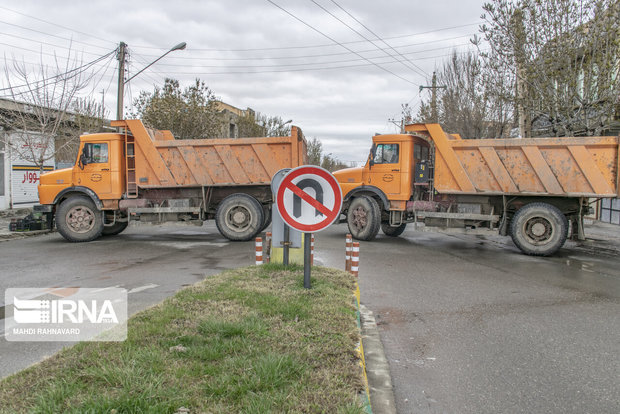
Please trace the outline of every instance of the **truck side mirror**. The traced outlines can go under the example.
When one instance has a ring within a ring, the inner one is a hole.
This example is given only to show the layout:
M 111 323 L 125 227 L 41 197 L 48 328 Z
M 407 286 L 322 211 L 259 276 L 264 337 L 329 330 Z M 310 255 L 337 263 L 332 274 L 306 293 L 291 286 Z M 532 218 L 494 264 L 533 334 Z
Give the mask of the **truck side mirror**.
M 369 159 L 369 163 L 368 161 L 369 167 L 371 167 L 375 164 L 374 160 L 376 153 L 376 146 L 377 145 L 373 144 L 370 150 Z
M 91 162 L 91 146 L 87 144 L 85 144 L 83 148 L 82 153 L 80 156 L 78 166 L 82 169 L 89 163 Z

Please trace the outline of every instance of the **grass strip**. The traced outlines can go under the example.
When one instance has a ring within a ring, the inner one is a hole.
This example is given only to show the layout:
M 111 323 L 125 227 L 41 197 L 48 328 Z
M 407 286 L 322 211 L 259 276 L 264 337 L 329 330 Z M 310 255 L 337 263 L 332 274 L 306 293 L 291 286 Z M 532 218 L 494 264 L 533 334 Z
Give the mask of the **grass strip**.
M 79 343 L 36 365 L 0 381 L 0 413 L 177 413 L 186 408 L 192 413 L 361 413 L 365 411 L 357 395 L 363 391 L 362 375 L 355 351 L 359 336 L 351 298 L 354 282 L 349 274 L 338 270 L 318 267 L 312 268 L 312 290 L 303 289 L 303 268 L 269 264 L 227 271 L 180 291 L 160 304 L 136 314 L 128 321 L 128 340 L 119 343 L 101 342 Z

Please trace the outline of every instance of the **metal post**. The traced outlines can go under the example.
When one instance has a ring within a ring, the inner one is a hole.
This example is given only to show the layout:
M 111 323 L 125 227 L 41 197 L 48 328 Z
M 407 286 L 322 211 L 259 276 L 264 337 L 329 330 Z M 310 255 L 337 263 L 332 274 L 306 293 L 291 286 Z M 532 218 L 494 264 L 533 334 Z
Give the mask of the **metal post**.
M 269 263 L 270 261 L 271 251 L 272 237 L 272 233 L 270 232 L 266 232 L 265 245 L 265 249 L 263 250 L 267 253 L 265 254 L 264 255 L 264 263 Z
M 311 258 L 310 265 L 313 266 L 314 259 L 314 255 L 315 239 L 314 235 L 312 232 L 311 239 Z
M 312 234 L 307 232 L 304 235 L 304 288 L 309 289 L 311 288 L 311 282 L 310 278 L 311 272 L 311 238 Z
M 289 236 L 289 232 L 290 230 L 288 225 L 284 224 L 284 232 L 283 253 L 283 265 L 288 267 L 289 263 L 289 247 L 290 243 Z

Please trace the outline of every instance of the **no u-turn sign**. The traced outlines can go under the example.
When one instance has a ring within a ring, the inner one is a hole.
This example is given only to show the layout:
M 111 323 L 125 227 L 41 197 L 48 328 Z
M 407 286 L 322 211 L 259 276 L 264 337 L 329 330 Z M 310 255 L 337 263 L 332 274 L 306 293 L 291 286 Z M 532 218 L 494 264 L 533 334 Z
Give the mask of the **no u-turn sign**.
M 276 206 L 281 217 L 290 227 L 303 232 L 317 232 L 326 228 L 336 220 L 340 213 L 342 205 L 342 193 L 339 184 L 333 175 L 326 170 L 316 166 L 301 166 L 290 171 L 283 179 L 278 188 L 276 196 Z

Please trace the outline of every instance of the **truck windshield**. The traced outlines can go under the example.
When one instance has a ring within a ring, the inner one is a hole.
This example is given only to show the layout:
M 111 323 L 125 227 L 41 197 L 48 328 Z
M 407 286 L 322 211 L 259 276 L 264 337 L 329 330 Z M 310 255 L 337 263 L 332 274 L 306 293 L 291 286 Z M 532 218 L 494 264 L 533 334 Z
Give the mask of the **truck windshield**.
M 378 144 L 376 148 L 375 155 L 373 160 L 375 164 L 387 164 L 398 163 L 399 159 L 399 144 Z

